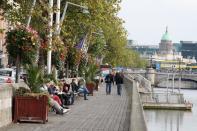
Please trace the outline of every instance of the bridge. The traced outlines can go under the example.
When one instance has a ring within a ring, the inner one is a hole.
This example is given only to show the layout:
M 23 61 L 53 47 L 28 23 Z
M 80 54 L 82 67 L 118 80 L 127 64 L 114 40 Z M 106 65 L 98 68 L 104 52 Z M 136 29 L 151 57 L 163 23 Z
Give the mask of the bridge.
M 150 72 L 145 70 L 134 70 L 129 72 L 128 73 L 128 74 L 135 75 L 139 74 L 140 75 L 145 77 L 150 80 L 151 79 L 153 79 L 151 84 L 154 86 L 159 87 L 166 87 L 167 85 L 172 88 L 174 86 L 176 88 L 180 87 L 181 88 L 188 88 L 197 89 L 197 74 L 195 74 L 184 72 L 158 72 L 154 71 Z M 153 78 L 150 78 L 151 77 Z
M 52 131 L 56 130 L 61 131 L 147 131 L 147 129 L 141 101 L 139 93 L 138 94 L 137 83 L 133 77 L 125 75 L 125 77 L 122 95 L 118 97 L 115 84 L 112 88 L 112 92 L 111 95 L 106 95 L 105 90 L 105 84 L 101 84 L 98 92 L 94 92 L 94 96 L 88 96 L 89 100 L 85 101 L 79 97 L 74 104 L 75 105 L 70 106 L 71 111 L 67 114 L 62 115 L 64 116 L 57 115 L 53 112 L 49 112 L 49 121 L 45 124 L 29 123 L 11 124 L 7 126 L 0 128 L 1 131 Z
M 168 84 L 168 87 L 182 88 L 186 88 L 197 89 L 197 74 L 193 74 L 181 73 L 157 73 L 155 77 L 155 86 L 162 87 L 166 87 Z

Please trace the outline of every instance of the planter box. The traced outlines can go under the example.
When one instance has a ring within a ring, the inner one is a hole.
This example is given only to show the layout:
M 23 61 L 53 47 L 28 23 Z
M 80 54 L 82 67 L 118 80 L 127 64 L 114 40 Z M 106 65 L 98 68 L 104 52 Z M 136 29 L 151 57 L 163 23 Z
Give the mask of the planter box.
M 87 90 L 88 88 L 89 94 L 91 94 L 93 97 L 93 93 L 95 85 L 94 83 L 87 83 L 86 86 Z
M 15 98 L 14 117 L 14 121 L 15 123 L 19 121 L 26 121 L 37 122 L 41 122 L 46 123 L 48 120 L 48 97 L 43 95 L 43 96 L 34 97 L 32 96 L 16 96 Z

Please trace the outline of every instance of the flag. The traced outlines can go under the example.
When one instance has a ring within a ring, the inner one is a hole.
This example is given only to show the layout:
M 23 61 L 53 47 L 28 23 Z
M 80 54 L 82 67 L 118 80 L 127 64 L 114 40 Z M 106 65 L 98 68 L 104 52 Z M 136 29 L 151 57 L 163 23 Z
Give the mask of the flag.
M 87 33 L 79 42 L 76 46 L 76 48 L 82 51 L 82 52 L 86 54 L 88 50 L 88 46 L 86 42 L 87 37 Z

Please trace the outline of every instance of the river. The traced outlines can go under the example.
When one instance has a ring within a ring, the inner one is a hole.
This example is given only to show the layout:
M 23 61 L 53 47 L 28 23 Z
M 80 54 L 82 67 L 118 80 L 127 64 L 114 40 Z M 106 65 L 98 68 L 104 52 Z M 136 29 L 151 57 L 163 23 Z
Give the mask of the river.
M 181 93 L 183 93 L 185 99 L 190 101 L 193 105 L 192 111 L 184 111 L 166 110 L 145 110 L 145 116 L 147 124 L 148 130 L 149 131 L 197 131 L 197 90 L 181 90 Z M 161 90 L 166 90 L 164 89 L 163 89 Z

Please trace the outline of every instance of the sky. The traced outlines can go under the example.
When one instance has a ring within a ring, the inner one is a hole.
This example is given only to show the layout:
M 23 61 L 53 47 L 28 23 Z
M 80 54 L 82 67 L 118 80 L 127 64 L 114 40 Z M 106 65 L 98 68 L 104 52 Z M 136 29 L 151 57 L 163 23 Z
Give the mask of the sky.
M 171 39 L 173 43 L 176 43 L 181 41 L 179 40 L 190 41 L 197 41 L 197 0 L 122 0 L 121 7 L 121 9 L 118 15 L 120 17 L 125 21 L 124 26 L 126 29 L 128 33 L 128 39 L 130 39 L 134 40 L 137 44 L 142 45 L 158 45 L 160 41 L 162 36 L 166 30 L 166 26 L 168 26 L 168 31 Z

